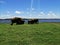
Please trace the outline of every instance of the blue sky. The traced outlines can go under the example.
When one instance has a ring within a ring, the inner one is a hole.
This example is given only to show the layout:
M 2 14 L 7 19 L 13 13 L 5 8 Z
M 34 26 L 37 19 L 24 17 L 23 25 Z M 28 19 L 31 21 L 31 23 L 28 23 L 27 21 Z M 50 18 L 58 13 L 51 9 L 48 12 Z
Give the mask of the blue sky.
M 0 0 L 0 18 L 9 18 L 16 17 L 29 18 L 60 18 L 60 0 Z

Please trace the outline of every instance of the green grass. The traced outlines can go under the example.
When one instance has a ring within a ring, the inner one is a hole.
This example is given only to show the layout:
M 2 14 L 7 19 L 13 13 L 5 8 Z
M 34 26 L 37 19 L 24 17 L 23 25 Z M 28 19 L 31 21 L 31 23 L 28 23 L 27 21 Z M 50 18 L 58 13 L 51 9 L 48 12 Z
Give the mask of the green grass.
M 38 24 L 31 24 L 33 25 L 29 24 L 19 25 L 15 25 L 11 26 L 10 24 L 0 24 L 0 45 L 60 45 L 60 23 L 42 23 Z

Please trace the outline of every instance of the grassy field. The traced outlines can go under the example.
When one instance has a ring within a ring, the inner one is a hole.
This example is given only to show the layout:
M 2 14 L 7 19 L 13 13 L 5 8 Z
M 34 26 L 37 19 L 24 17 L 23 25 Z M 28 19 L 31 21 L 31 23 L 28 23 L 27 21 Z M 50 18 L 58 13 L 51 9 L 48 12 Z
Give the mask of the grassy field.
M 38 24 L 32 24 L 34 25 L 29 24 L 19 25 L 15 25 L 11 26 L 10 24 L 0 24 L 0 45 L 60 45 L 60 23 L 42 23 Z

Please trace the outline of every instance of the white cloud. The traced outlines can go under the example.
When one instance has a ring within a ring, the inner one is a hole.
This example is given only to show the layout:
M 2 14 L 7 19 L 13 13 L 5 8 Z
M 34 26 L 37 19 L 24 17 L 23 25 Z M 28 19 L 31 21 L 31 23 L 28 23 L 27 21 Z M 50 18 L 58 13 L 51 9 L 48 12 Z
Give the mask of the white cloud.
M 35 10 L 35 8 L 30 9 L 33 10 Z
M 44 12 L 39 12 L 42 14 L 44 14 Z
M 11 13 L 9 11 L 6 13 Z
M 48 15 L 47 13 L 48 17 L 53 18 L 57 18 L 58 16 L 54 13 L 51 11 L 49 11 Z
M 19 11 L 15 11 L 16 14 L 22 14 L 24 12 Z
M 40 12 L 38 16 L 43 17 L 45 16 L 45 13 L 44 12 Z
M 37 9 L 33 8 L 27 8 L 27 10 L 28 10 L 32 11 Z
M 11 11 L 7 11 L 8 15 L 10 12 Z
M 2 14 L 0 15 L 0 18 L 12 18 L 12 17 L 22 17 L 23 18 L 23 17 L 26 17 L 26 18 L 40 18 L 40 19 L 45 19 L 46 17 L 47 19 L 55 19 L 55 18 L 59 18 L 60 19 L 60 16 L 58 14 L 55 14 L 54 12 L 50 11 L 47 14 L 45 12 L 42 11 L 42 12 L 39 13 L 39 14 L 38 13 L 32 13 L 31 15 L 30 12 L 27 11 L 27 12 L 23 12 L 23 11 L 16 11 L 14 13 L 11 13 L 10 11 L 7 11 L 5 14 Z M 23 14 L 23 15 L 17 15 L 17 14 Z M 16 15 L 15 14 L 16 14 Z
M 40 12 L 38 16 L 40 17 L 38 18 L 60 18 L 60 16 L 59 16 L 51 11 L 50 10 L 47 14 L 43 12 Z
M 29 14 L 31 12 L 26 12 L 26 14 Z

